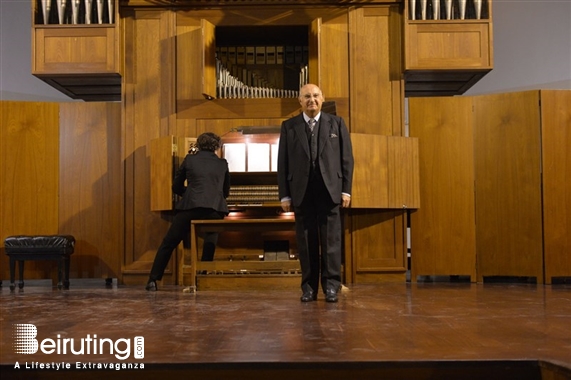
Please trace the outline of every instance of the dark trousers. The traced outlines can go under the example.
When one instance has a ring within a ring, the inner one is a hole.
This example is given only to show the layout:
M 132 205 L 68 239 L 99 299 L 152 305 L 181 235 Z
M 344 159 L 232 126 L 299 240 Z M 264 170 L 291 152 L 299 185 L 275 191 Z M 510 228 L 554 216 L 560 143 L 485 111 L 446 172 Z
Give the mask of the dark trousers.
M 298 252 L 302 273 L 302 282 L 301 287 L 303 292 L 312 291 L 317 292 L 320 281 L 324 293 L 327 289 L 339 290 L 341 283 L 342 239 L 342 228 L 339 204 L 333 202 L 320 176 L 310 180 L 303 202 L 299 207 L 294 207 L 296 228 L 296 237 Z
M 190 232 L 190 225 L 192 220 L 205 219 L 223 219 L 224 214 L 208 208 L 197 208 L 189 210 L 181 210 L 177 212 L 169 229 L 157 251 L 151 271 L 149 280 L 161 280 L 163 276 L 166 267 L 171 257 L 174 250 L 180 243 Z M 216 244 L 218 237 L 218 233 L 207 233 L 204 237 L 204 243 L 201 261 L 212 261 L 214 256 Z

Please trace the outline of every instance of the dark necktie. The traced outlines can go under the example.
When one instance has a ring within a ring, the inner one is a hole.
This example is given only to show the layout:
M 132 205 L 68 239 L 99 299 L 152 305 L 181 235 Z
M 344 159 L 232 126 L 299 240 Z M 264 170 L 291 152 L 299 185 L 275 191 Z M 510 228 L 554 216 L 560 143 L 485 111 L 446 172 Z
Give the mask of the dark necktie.
M 313 168 L 315 166 L 315 162 L 317 158 L 317 139 L 314 130 L 316 124 L 316 120 L 312 118 L 308 121 L 308 125 L 310 130 L 310 144 L 311 158 Z
M 313 132 L 316 122 L 316 120 L 314 119 L 310 119 L 308 122 L 309 127 L 311 132 Z

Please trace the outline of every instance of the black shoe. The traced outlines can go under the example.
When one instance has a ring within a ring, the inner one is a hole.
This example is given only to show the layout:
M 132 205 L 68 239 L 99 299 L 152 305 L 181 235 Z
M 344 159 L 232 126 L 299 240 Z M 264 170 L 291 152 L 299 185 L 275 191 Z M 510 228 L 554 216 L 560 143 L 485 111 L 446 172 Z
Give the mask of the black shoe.
M 301 302 L 309 302 L 316 301 L 317 299 L 317 294 L 316 294 L 312 291 L 307 291 L 306 293 L 305 291 L 301 297 Z
M 152 280 L 148 282 L 145 289 L 148 291 L 157 291 L 158 289 L 156 282 L 157 281 Z
M 338 301 L 337 293 L 336 291 L 332 289 L 328 289 L 325 293 L 325 298 L 326 302 L 333 303 L 339 302 Z

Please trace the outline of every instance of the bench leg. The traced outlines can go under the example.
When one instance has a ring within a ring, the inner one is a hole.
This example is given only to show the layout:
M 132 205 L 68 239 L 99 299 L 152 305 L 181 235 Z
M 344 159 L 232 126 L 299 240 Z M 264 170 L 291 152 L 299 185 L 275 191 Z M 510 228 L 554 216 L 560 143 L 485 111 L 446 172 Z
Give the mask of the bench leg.
M 57 287 L 58 289 L 62 289 L 63 285 L 62 280 L 63 269 L 63 265 L 64 259 L 63 258 L 59 260 L 58 261 L 58 278 Z
M 70 261 L 69 257 L 65 257 L 63 260 L 63 266 L 64 264 L 63 273 L 63 288 L 65 289 L 69 289 L 70 282 L 69 281 Z
M 15 290 L 16 286 L 15 285 L 15 271 L 16 261 L 14 258 L 10 257 L 9 263 L 10 267 L 10 289 L 11 291 Z
M 63 259 L 58 260 L 58 283 L 57 285 L 58 289 L 69 289 L 69 276 L 70 262 L 69 258 L 65 257 L 61 258 Z
M 24 288 L 24 260 L 19 260 L 16 258 L 10 257 L 9 263 L 10 269 L 10 290 L 13 291 L 16 289 L 16 263 L 18 263 L 18 271 L 19 277 L 18 286 L 20 290 Z M 57 285 L 58 289 L 69 289 L 70 282 L 69 281 L 70 262 L 69 255 L 58 260 L 58 281 Z
M 20 260 L 18 261 L 19 273 L 19 281 L 18 285 L 19 289 L 23 289 L 24 285 L 24 260 Z

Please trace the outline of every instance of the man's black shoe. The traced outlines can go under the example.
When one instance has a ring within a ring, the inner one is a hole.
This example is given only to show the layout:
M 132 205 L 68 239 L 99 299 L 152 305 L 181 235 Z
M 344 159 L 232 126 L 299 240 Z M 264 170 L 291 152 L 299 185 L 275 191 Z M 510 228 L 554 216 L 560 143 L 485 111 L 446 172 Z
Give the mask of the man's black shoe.
M 301 302 L 311 302 L 317 300 L 317 295 L 312 291 L 308 291 L 304 293 L 303 294 L 301 297 Z

